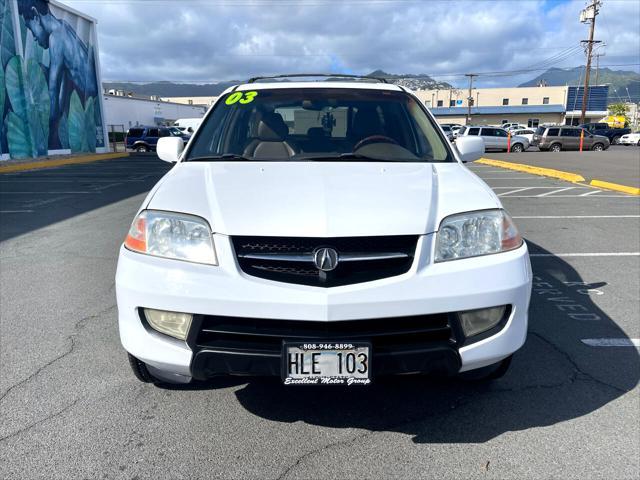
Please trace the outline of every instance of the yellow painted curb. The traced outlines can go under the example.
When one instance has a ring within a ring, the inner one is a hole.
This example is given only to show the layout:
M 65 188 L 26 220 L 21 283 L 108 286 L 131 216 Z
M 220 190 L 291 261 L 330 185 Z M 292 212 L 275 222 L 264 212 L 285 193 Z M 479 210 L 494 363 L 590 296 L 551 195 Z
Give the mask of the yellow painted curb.
M 553 169 L 539 167 L 496 160 L 484 158 L 480 158 L 476 163 L 524 172 L 537 175 L 555 178 L 574 183 L 586 181 L 581 175 L 568 172 L 561 171 Z
M 594 187 L 617 191 L 633 195 L 640 195 L 640 188 L 637 188 L 604 181 L 598 180 L 591 180 L 590 185 Z
M 109 154 L 98 154 L 64 158 L 32 162 L 28 162 L 2 166 L 0 166 L 0 174 L 5 173 L 11 173 L 21 171 L 55 167 L 72 164 L 80 164 L 126 157 L 130 155 L 127 153 L 111 153 Z

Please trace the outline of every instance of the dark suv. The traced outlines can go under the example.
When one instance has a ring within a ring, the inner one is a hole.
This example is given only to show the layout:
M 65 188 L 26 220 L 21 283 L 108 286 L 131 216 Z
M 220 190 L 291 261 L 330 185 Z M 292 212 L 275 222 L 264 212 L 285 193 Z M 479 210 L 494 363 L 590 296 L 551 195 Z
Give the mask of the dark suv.
M 136 126 L 129 129 L 125 138 L 126 149 L 133 150 L 140 152 L 144 152 L 155 151 L 157 142 L 159 138 L 172 136 L 181 137 L 186 145 L 190 137 L 174 127 L 140 126 Z
M 550 126 L 546 127 L 538 127 L 533 137 L 532 145 L 536 146 L 542 151 L 549 151 L 558 152 L 562 150 L 578 150 L 580 147 L 580 141 L 581 133 L 584 132 L 583 145 L 583 150 L 588 150 L 601 151 L 609 148 L 610 142 L 608 138 L 604 136 L 590 134 L 589 132 L 578 127 L 566 126 Z

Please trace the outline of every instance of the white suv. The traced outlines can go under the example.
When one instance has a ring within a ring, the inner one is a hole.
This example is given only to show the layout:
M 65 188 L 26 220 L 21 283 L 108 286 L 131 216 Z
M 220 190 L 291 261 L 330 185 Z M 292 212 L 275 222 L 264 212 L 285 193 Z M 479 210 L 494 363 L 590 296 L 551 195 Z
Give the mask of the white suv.
M 483 140 L 484 144 L 486 150 L 503 151 L 509 151 L 519 153 L 529 148 L 530 142 L 526 137 L 512 134 L 510 138 L 508 132 L 501 128 L 482 126 L 467 126 L 461 128 L 458 132 L 456 139 L 472 136 L 479 137 Z
M 527 247 L 498 198 L 486 184 L 462 164 L 479 158 L 485 150 L 479 137 L 462 137 L 452 147 L 430 113 L 411 92 L 400 86 L 369 81 L 253 82 L 228 89 L 220 96 L 185 149 L 180 138 L 162 138 L 156 147 L 159 157 L 177 164 L 148 194 L 136 216 L 120 252 L 116 281 L 120 335 L 135 374 L 142 381 L 187 382 L 228 374 L 281 376 L 285 384 L 366 384 L 379 375 L 414 373 L 449 375 L 475 370 L 478 377 L 495 378 L 505 373 L 512 355 L 525 342 L 532 277 Z

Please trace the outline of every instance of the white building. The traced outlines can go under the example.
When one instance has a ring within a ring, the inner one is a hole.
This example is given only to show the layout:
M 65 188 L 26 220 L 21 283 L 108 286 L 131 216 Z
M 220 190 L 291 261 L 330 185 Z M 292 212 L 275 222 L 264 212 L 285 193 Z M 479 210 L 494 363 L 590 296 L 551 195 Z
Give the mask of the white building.
M 123 126 L 125 131 L 132 126 L 141 125 L 169 125 L 179 118 L 202 118 L 206 112 L 206 107 L 141 98 L 109 94 L 103 94 L 103 100 L 106 124 L 110 131 L 110 126 Z

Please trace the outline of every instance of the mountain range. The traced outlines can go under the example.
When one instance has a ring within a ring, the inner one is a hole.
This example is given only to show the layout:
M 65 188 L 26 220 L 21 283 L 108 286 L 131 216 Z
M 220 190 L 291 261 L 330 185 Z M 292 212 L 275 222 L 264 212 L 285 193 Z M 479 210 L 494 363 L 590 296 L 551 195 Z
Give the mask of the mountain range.
M 230 86 L 240 83 L 243 80 L 204 84 L 176 83 L 166 81 L 149 83 L 126 83 L 104 82 L 103 87 L 108 90 L 113 89 L 120 90 L 140 96 L 179 97 L 217 96 Z M 599 84 L 609 84 L 609 103 L 628 101 L 638 102 L 640 98 L 640 74 L 632 71 L 618 71 L 607 68 L 601 68 L 596 72 L 594 68 L 591 73 L 591 85 L 596 84 L 596 77 Z M 584 67 L 576 67 L 567 69 L 551 68 L 532 79 L 519 85 L 520 87 L 535 86 L 543 82 L 549 86 L 582 85 L 584 78 Z M 413 90 L 438 88 L 442 89 L 453 88 L 449 83 L 437 81 L 425 74 L 392 74 L 379 70 L 375 70 L 366 76 L 385 78 L 389 82 L 407 87 Z
M 590 85 L 601 84 L 609 84 L 609 88 L 608 103 L 614 103 L 623 101 L 640 102 L 640 74 L 632 71 L 613 70 L 606 68 L 592 69 L 590 73 Z M 585 67 L 576 67 L 568 69 L 556 68 L 551 68 L 534 78 L 519 85 L 519 87 L 537 86 L 542 82 L 549 86 L 562 86 L 567 85 L 576 86 L 582 86 L 584 82 Z

